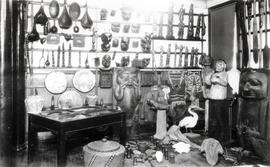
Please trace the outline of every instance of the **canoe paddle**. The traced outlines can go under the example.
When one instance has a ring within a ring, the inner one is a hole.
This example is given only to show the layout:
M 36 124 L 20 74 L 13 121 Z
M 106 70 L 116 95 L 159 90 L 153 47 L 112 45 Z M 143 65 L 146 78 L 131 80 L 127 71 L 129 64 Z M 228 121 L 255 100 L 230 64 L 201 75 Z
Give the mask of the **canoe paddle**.
M 260 40 L 260 44 L 259 42 L 260 46 L 259 55 L 258 60 L 259 58 L 258 62 L 259 60 L 259 68 L 262 68 L 262 59 L 263 55 L 262 48 L 262 29 L 264 22 L 263 16 L 264 10 L 264 0 L 260 0 L 258 3 L 259 19 L 259 24 Z
M 258 61 L 258 35 L 257 30 L 258 32 L 257 27 L 256 8 L 256 0 L 254 0 L 253 9 L 253 16 L 254 14 L 253 21 L 253 58 L 255 63 L 259 62 Z
M 265 68 L 269 68 L 269 65 L 270 61 L 269 63 L 270 59 L 269 61 L 270 54 L 270 50 L 268 46 L 268 42 L 267 27 L 267 0 L 265 0 L 265 45 L 263 55 L 263 67 Z M 270 10 L 270 0 L 268 3 L 269 8 Z
M 246 4 L 247 10 L 246 8 L 247 12 L 246 12 L 248 16 L 248 39 L 249 37 L 248 41 L 249 49 L 250 49 L 248 60 L 251 60 L 251 57 L 250 57 L 252 54 L 251 49 L 252 51 L 251 46 L 251 40 L 252 42 L 251 35 L 251 27 L 252 11 L 252 1 L 254 0 L 247 0 Z M 248 61 L 247 67 L 250 67 L 250 61 Z

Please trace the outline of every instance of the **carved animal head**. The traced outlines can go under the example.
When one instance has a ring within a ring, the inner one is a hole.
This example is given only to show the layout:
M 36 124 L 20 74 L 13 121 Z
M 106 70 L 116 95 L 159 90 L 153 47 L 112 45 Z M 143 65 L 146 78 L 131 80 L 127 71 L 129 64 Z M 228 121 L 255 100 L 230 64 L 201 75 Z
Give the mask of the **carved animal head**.
M 267 96 L 268 78 L 267 74 L 259 71 L 256 71 L 252 69 L 248 69 L 245 71 L 243 71 L 240 77 L 240 83 L 239 90 L 240 94 L 243 98 L 258 99 L 264 98 Z
M 220 72 L 222 72 L 226 70 L 226 62 L 225 61 L 220 59 L 221 60 L 216 60 L 215 65 L 215 71 Z

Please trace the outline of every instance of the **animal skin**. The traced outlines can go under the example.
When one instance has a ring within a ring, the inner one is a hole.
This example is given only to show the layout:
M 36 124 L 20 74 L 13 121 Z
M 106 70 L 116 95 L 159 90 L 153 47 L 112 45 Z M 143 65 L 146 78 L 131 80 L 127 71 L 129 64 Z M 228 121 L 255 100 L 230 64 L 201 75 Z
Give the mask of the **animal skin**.
M 206 154 L 206 158 L 207 162 L 211 165 L 216 165 L 216 164 L 218 161 L 218 154 L 223 154 L 224 152 L 224 151 L 220 143 L 216 140 L 212 138 L 208 138 L 210 139 L 205 139 L 202 144 L 201 147 L 201 152 L 205 152 Z

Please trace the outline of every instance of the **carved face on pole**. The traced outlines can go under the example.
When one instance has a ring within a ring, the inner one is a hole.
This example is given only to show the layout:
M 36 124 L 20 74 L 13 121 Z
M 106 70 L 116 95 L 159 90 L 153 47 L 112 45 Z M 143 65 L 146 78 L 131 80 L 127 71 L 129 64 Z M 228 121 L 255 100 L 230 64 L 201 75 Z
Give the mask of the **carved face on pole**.
M 256 71 L 254 71 L 250 69 L 250 70 L 243 72 L 240 79 L 240 85 L 239 89 L 240 91 L 240 95 L 244 98 L 254 99 L 258 99 L 265 98 L 267 95 L 267 75 L 264 73 Z
M 222 72 L 226 70 L 226 65 L 225 61 L 221 60 L 217 60 L 215 64 L 215 71 L 218 72 Z

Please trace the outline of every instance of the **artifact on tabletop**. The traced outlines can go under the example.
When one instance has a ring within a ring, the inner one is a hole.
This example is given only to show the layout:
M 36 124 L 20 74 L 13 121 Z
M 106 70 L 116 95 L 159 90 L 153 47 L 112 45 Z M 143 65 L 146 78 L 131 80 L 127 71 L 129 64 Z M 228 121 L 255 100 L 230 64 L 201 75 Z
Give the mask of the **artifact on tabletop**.
M 25 100 L 25 103 L 26 109 L 28 112 L 29 113 L 39 113 L 41 112 L 43 107 L 45 103 L 45 99 L 42 96 L 38 95 L 38 93 L 36 89 L 35 90 L 35 94 L 33 95 L 27 96 Z

